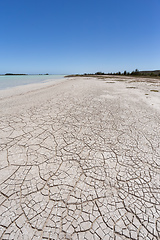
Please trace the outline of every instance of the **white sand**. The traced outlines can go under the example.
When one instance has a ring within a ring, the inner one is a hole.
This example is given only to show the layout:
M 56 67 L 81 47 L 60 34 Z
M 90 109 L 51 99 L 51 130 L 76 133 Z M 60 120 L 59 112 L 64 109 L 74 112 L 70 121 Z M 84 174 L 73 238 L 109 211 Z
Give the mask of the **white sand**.
M 26 86 L 0 91 L 0 221 L 0 239 L 107 239 L 113 239 L 117 240 L 124 239 L 158 239 L 160 231 L 160 206 L 159 202 L 160 184 L 160 146 L 159 141 L 160 117 L 160 84 L 158 80 L 117 77 L 98 78 L 67 78 L 61 81 Z

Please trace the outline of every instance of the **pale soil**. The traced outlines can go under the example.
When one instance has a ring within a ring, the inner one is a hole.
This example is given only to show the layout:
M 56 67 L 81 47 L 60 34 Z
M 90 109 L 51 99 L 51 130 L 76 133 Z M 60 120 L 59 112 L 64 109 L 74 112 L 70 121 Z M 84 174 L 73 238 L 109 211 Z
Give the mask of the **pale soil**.
M 160 82 L 156 80 L 147 80 L 128 77 L 90 78 L 73 77 L 57 82 L 53 86 L 51 83 L 14 88 L 10 90 L 0 91 L 0 239 L 23 239 L 27 240 L 34 239 L 112 239 L 116 240 L 125 239 L 160 239 L 160 122 Z

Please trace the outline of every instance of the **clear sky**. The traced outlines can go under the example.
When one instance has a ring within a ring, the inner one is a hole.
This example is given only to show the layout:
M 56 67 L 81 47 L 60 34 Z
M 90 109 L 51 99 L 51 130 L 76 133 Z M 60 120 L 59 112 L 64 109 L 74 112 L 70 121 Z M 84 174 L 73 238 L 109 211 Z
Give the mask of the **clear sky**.
M 160 69 L 160 0 L 0 0 L 0 73 L 12 72 L 15 73 L 48 73 L 59 74 L 82 73 L 93 73 L 99 71 L 106 72 L 125 71 L 123 70 L 131 71 L 137 68 L 140 70 L 153 70 Z

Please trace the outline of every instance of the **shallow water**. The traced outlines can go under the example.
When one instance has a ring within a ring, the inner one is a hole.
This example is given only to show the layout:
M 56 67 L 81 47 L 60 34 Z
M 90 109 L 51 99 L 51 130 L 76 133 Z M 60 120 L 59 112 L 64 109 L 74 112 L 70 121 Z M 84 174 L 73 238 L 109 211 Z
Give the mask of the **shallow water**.
M 0 76 L 0 90 L 14 87 L 24 85 L 35 83 L 38 83 L 48 81 L 55 81 L 56 79 L 60 79 L 64 77 L 66 75 L 6 75 L 4 76 Z

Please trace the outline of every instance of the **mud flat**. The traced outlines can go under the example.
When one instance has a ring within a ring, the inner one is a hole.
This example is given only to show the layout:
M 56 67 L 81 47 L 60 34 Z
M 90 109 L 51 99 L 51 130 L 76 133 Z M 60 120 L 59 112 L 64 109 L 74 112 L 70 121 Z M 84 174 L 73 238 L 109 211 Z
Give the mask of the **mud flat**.
M 141 79 L 130 77 L 125 77 L 93 78 L 68 78 L 64 81 L 56 84 L 43 85 L 43 87 L 21 88 L 17 91 L 9 90 L 5 92 L 0 91 L 0 234 L 0 239 L 28 240 L 45 239 L 101 239 L 105 240 L 138 239 L 155 240 L 160 238 L 160 140 L 159 136 L 160 128 L 160 82 L 155 79 Z

